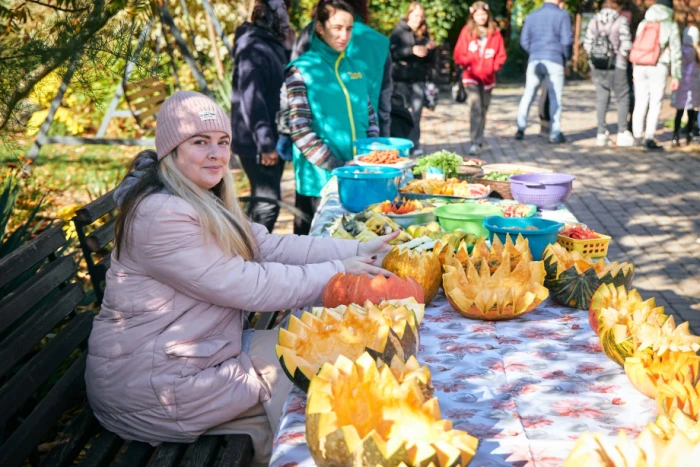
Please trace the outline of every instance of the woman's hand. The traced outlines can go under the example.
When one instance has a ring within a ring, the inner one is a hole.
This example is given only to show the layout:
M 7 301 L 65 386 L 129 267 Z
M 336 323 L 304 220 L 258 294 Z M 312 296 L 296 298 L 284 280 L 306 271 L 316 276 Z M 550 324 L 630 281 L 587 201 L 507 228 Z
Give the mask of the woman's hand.
M 399 231 L 376 238 L 370 241 L 361 243 L 358 249 L 358 256 L 377 256 L 380 264 L 382 263 L 384 258 L 394 246 L 388 244 L 400 235 Z
M 342 261 L 345 269 L 345 273 L 357 275 L 367 274 L 371 276 L 382 275 L 388 278 L 392 275 L 392 273 L 382 268 L 375 265 L 379 259 L 376 255 L 371 257 L 359 256 L 348 258 Z
M 428 51 L 427 47 L 419 45 L 413 45 L 412 50 L 413 54 L 418 57 L 421 58 L 425 57 L 428 53 Z

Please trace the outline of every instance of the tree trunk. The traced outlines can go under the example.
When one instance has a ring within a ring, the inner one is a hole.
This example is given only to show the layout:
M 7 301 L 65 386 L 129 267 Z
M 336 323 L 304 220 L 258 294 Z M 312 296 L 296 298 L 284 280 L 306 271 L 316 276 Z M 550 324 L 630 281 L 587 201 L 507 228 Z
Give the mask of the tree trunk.
M 178 47 L 190 69 L 202 93 L 210 97 L 213 95 L 209 88 L 205 78 L 190 50 L 179 29 L 176 25 L 167 5 L 165 1 L 158 5 L 158 9 L 161 19 L 168 27 L 175 40 L 176 44 Z
M 218 51 L 217 40 L 215 31 L 213 23 L 210 16 L 206 13 L 207 21 L 207 26 L 209 38 L 212 46 L 212 51 L 217 71 L 217 75 L 219 80 L 223 82 L 225 73 L 223 64 Z
M 218 36 L 222 41 L 227 49 L 231 58 L 233 57 L 233 50 L 231 44 L 229 44 L 222 27 L 209 0 L 201 0 L 204 8 L 215 29 Z

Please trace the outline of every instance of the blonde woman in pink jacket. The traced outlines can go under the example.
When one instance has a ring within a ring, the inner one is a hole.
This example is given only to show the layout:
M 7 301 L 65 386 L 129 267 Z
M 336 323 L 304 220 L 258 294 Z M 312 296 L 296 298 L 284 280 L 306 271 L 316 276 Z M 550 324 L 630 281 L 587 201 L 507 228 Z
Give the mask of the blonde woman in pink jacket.
M 275 356 L 276 332 L 246 330 L 246 311 L 267 312 L 319 304 L 324 284 L 338 272 L 390 275 L 376 265 L 389 250 L 390 235 L 365 244 L 352 241 L 270 234 L 263 226 L 249 223 L 240 210 L 229 169 L 231 125 L 224 111 L 209 98 L 191 91 L 174 93 L 159 110 L 156 132 L 157 154 L 146 150 L 135 160 L 135 172 L 126 177 L 114 195 L 121 208 L 116 227 L 116 244 L 106 282 L 105 298 L 90 335 L 86 379 L 89 402 L 101 425 L 125 439 L 143 441 L 155 445 L 161 442 L 191 442 L 203 434 L 249 433 L 253 439 L 256 464 L 267 465 L 283 404 L 291 387 Z

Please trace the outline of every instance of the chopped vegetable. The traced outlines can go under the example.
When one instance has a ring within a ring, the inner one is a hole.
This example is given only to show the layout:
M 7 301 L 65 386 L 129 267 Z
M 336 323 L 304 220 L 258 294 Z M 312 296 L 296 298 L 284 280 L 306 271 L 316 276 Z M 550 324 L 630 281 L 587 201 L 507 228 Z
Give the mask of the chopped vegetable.
M 491 173 L 484 175 L 482 178 L 485 180 L 500 181 L 508 181 L 510 177 L 512 174 L 508 173 L 494 172 L 489 172 Z
M 435 167 L 441 170 L 444 175 L 448 178 L 454 177 L 457 175 L 459 167 L 464 161 L 458 154 L 442 150 L 421 158 L 417 160 L 417 164 L 413 171 L 416 174 L 429 172 L 428 171 L 430 167 Z
M 595 239 L 599 237 L 599 236 L 593 229 L 580 227 L 581 226 L 572 226 L 568 227 L 561 232 L 560 231 L 560 235 L 568 237 L 574 239 L 578 240 L 589 239 Z
M 375 150 L 366 155 L 359 158 L 360 161 L 366 163 L 389 165 L 400 163 L 405 161 L 409 159 L 402 159 L 399 155 L 398 150 Z

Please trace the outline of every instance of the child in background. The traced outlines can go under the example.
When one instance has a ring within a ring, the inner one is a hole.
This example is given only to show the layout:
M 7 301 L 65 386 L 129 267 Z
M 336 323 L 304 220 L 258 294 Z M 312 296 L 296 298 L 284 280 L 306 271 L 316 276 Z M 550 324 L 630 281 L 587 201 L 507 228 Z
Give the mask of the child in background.
M 675 118 L 672 146 L 676 147 L 680 146 L 680 127 L 682 118 L 686 109 L 688 114 L 688 124 L 685 128 L 687 132 L 687 144 L 691 142 L 692 138 L 700 135 L 698 128 L 698 113 L 697 109 L 700 105 L 700 32 L 697 27 L 691 25 L 685 28 L 682 39 L 682 74 L 679 89 L 672 94 L 672 105 L 677 110 Z

